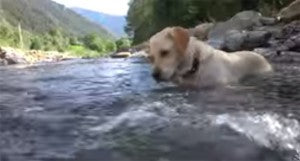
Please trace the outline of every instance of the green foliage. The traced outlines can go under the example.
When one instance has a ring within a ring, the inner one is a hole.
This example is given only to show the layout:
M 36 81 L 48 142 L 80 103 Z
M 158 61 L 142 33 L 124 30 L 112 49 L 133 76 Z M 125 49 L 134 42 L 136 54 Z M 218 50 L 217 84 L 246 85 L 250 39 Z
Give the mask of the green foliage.
M 70 45 L 80 45 L 80 41 L 79 43 L 78 38 L 74 37 L 70 37 L 69 40 Z
M 117 49 L 116 43 L 115 43 L 112 41 L 108 41 L 110 40 L 106 41 L 105 42 L 105 51 L 109 52 L 112 51 L 116 51 Z
M 69 48 L 67 50 L 72 54 L 76 56 L 82 57 L 85 58 L 92 58 L 104 56 L 104 54 L 102 53 L 96 52 L 98 51 L 91 50 L 83 46 L 79 45 L 71 45 L 73 46 L 69 46 Z
M 21 47 L 19 46 L 20 44 L 19 33 L 17 29 L 7 24 L 3 23 L 4 24 L 0 24 L 0 45 L 16 47 Z M 25 32 L 23 34 L 25 37 L 25 41 L 27 42 L 29 33 Z
M 83 39 L 83 41 L 84 45 L 88 47 L 89 49 L 94 50 L 100 52 L 101 52 L 105 51 L 104 42 L 100 37 L 95 34 L 90 34 L 86 35 Z
M 106 53 L 116 50 L 116 46 L 113 39 L 112 35 L 106 31 L 103 27 L 85 19 L 69 9 L 50 0 L 0 0 L 1 9 L 0 20 L 0 46 L 8 46 L 20 48 L 19 32 L 17 28 L 18 24 L 21 24 L 24 49 L 29 49 L 51 51 L 57 51 L 61 52 L 68 51 L 72 52 L 83 57 L 93 57 L 102 56 Z
M 120 38 L 122 39 L 118 39 L 115 44 L 116 44 L 117 51 L 118 50 L 127 49 L 131 47 L 131 43 L 133 43 L 127 38 Z
M 106 39 L 101 38 L 98 34 L 90 34 L 81 39 L 73 36 L 69 36 L 58 29 L 53 28 L 48 32 L 44 34 L 33 34 L 23 30 L 23 36 L 25 44 L 25 49 L 39 50 L 52 51 L 57 51 L 61 52 L 68 51 L 73 54 L 77 56 L 89 58 L 94 57 L 104 56 L 105 54 L 116 50 L 116 44 L 112 40 Z M 17 29 L 11 26 L 3 24 L 0 24 L 0 45 L 15 47 L 19 47 L 19 37 Z
M 30 49 L 38 50 L 42 49 L 42 45 L 41 41 L 37 38 L 34 38 L 31 40 Z

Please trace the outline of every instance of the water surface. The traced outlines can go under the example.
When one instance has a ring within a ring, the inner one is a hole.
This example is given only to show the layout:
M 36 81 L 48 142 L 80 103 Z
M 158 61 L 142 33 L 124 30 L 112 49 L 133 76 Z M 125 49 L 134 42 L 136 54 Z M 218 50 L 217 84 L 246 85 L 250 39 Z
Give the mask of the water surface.
M 101 59 L 99 60 L 80 60 L 68 61 L 55 64 L 47 64 L 25 67 L 16 66 L 0 67 L 0 161 L 7 161 L 172 161 L 298 161 L 300 152 L 300 109 L 300 67 L 295 64 L 275 64 L 276 74 L 260 78 L 250 78 L 233 87 L 220 89 L 206 89 L 196 90 L 179 88 L 170 84 L 157 84 L 151 77 L 150 66 L 142 59 Z

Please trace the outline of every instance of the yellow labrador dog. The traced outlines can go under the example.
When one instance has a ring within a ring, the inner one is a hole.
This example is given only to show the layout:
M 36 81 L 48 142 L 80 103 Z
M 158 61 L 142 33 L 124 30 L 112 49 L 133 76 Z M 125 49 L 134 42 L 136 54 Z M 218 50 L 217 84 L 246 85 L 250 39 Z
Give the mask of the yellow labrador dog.
M 207 44 L 194 38 L 189 36 L 188 30 L 181 27 L 170 27 L 163 30 L 152 37 L 151 38 L 149 44 L 150 46 L 149 57 L 153 65 L 153 77 L 158 81 L 171 81 L 177 84 L 181 85 L 201 87 L 205 86 L 228 85 L 226 84 L 237 82 L 246 76 L 268 73 L 272 71 L 272 67 L 264 57 L 256 53 L 248 51 L 244 51 L 229 53 L 215 49 Z

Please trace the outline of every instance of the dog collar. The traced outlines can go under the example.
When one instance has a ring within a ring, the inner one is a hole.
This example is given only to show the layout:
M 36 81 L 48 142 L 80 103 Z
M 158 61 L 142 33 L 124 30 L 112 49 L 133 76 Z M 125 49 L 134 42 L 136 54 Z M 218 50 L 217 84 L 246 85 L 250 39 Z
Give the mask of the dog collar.
M 200 64 L 198 59 L 196 58 L 194 58 L 192 66 L 192 68 L 183 75 L 183 78 L 185 78 L 190 76 L 194 74 L 198 71 L 199 67 Z

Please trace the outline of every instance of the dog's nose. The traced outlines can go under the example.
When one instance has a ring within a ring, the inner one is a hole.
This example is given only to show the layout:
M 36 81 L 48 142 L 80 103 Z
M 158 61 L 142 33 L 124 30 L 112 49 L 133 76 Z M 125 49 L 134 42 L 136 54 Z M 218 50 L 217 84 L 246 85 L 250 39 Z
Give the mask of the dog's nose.
M 155 70 L 152 74 L 153 78 L 157 81 L 160 81 L 161 79 L 161 75 L 159 71 L 157 70 Z

